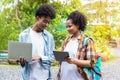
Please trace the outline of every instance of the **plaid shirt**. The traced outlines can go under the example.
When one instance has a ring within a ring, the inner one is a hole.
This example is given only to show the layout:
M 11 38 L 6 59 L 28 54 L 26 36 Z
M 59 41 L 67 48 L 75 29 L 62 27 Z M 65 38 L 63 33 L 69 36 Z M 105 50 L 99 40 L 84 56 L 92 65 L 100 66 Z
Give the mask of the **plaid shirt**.
M 88 45 L 83 46 L 83 42 L 85 42 L 82 40 L 85 40 L 86 36 L 82 34 L 78 37 L 79 47 L 78 45 L 78 50 L 76 54 L 77 54 L 78 59 L 83 60 L 90 60 L 90 63 L 91 67 L 89 68 L 93 68 L 95 63 L 96 63 L 96 51 L 94 46 L 93 41 L 90 37 L 87 44 Z M 85 80 L 89 80 L 87 73 L 83 70 L 83 67 L 81 67 L 77 65 L 76 64 L 78 72 L 81 74 L 84 79 Z M 70 40 L 72 37 L 73 36 L 66 38 L 63 43 L 62 50 L 63 51 L 66 46 L 66 45 Z M 59 80 L 60 77 L 60 68 L 57 76 Z
M 91 62 L 90 61 L 91 66 L 94 66 L 95 62 L 95 56 L 96 52 L 93 41 L 90 37 L 86 46 L 83 46 L 83 41 L 85 37 L 86 39 L 86 36 L 82 34 L 78 37 L 79 47 L 78 45 L 78 49 L 77 56 L 78 54 L 77 58 L 78 56 L 78 59 L 83 60 L 90 60 Z M 72 37 L 73 36 L 66 38 L 64 41 L 62 48 L 63 51 L 66 45 L 70 40 Z

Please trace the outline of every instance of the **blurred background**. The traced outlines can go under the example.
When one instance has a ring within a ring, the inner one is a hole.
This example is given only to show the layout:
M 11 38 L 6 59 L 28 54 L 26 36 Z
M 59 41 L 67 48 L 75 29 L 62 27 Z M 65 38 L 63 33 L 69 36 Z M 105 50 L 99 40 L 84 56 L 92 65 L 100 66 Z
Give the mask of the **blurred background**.
M 66 27 L 65 23 L 68 16 L 71 12 L 77 10 L 83 13 L 84 13 L 88 20 L 87 28 L 84 33 L 92 38 L 93 38 L 95 45 L 97 53 L 102 57 L 103 64 L 102 65 L 102 71 L 103 77 L 102 75 L 103 80 L 120 80 L 120 31 L 120 0 L 0 0 L 0 80 L 22 80 L 21 73 L 21 68 L 16 62 L 11 60 L 12 61 L 7 60 L 8 56 L 8 50 L 7 52 L 8 46 L 8 40 L 18 41 L 18 37 L 20 32 L 21 32 L 26 28 L 32 25 L 34 25 L 35 21 L 35 12 L 36 8 L 45 3 L 49 3 L 53 5 L 56 10 L 57 14 L 56 13 L 56 18 L 52 21 L 47 29 L 49 31 L 53 34 L 55 41 L 55 47 L 56 51 L 61 49 L 61 45 L 63 41 L 68 35 L 67 30 L 66 32 Z M 55 79 L 58 69 L 58 63 L 56 60 L 52 65 L 52 70 L 53 78 Z M 8 65 L 11 64 L 13 65 Z
M 97 53 L 103 56 L 104 61 L 108 60 L 106 59 L 111 59 L 115 56 L 111 53 L 110 49 L 112 49 L 109 47 L 113 47 L 115 48 L 119 47 L 120 43 L 120 0 L 0 0 L 0 43 L 0 53 L 1 58 L 7 58 L 8 40 L 14 40 L 14 41 L 18 40 L 19 33 L 25 29 L 26 28 L 34 24 L 35 22 L 35 12 L 36 8 L 45 3 L 51 3 L 54 7 L 56 10 L 57 14 L 56 19 L 53 20 L 47 30 L 51 32 L 54 36 L 56 46 L 54 47 L 58 50 L 60 50 L 62 42 L 68 35 L 65 24 L 67 16 L 73 11 L 77 10 L 85 14 L 88 20 L 87 29 L 85 30 L 85 34 L 93 38 L 96 47 Z

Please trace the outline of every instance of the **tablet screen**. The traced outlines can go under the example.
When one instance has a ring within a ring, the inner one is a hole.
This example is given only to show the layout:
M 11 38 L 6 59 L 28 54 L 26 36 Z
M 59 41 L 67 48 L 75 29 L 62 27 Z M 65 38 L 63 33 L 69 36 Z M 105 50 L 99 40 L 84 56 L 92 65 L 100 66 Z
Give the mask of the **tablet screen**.
M 57 61 L 65 61 L 66 58 L 69 57 L 69 53 L 68 52 L 58 51 L 53 51 L 55 58 Z

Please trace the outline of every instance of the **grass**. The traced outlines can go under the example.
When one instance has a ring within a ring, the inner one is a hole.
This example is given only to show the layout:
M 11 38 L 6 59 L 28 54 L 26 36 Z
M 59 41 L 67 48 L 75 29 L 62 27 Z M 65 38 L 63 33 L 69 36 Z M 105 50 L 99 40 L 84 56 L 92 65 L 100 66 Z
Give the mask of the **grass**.
M 20 65 L 16 65 L 6 64 L 0 64 L 0 67 L 18 67 Z

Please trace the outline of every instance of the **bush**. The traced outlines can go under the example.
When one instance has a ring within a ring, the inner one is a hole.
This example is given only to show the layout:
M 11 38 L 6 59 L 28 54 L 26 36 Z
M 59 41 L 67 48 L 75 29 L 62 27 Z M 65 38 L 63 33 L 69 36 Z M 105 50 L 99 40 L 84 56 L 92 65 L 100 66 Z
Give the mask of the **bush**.
M 108 55 L 108 57 L 107 55 L 108 59 L 110 58 L 111 54 L 111 53 L 108 47 L 109 42 L 112 38 L 111 31 L 111 26 L 105 25 L 104 26 L 102 25 L 100 26 L 88 26 L 88 27 L 85 33 L 91 37 L 93 37 L 91 38 L 95 41 L 94 42 L 96 49 L 97 52 L 99 53 L 103 52 L 101 53 Z

